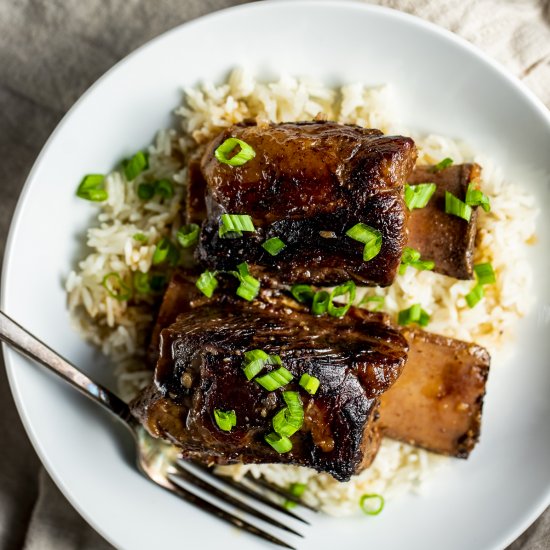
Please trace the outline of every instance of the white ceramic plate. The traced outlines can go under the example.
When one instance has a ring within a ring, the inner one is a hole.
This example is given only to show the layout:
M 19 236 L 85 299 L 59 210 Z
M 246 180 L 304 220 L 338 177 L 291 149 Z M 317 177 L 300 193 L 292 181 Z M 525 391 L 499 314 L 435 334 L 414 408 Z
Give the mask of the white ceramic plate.
M 99 380 L 112 383 L 96 353 L 81 341 L 70 325 L 61 282 L 81 254 L 82 233 L 97 209 L 74 195 L 75 186 L 86 172 L 108 172 L 120 158 L 150 143 L 156 130 L 172 123 L 170 112 L 181 100 L 181 88 L 206 79 L 222 79 L 233 66 L 243 65 L 271 78 L 283 73 L 316 76 L 329 83 L 359 81 L 372 84 L 391 83 L 398 92 L 407 126 L 462 138 L 500 162 L 511 178 L 536 193 L 543 212 L 549 208 L 550 118 L 547 111 L 526 89 L 464 41 L 425 22 L 397 12 L 349 2 L 262 2 L 219 12 L 170 31 L 131 54 L 96 83 L 68 113 L 45 146 L 28 179 L 11 228 L 3 272 L 2 309 Z M 494 364 L 489 383 L 481 443 L 468 461 L 456 461 L 440 475 L 428 496 L 408 496 L 389 503 L 381 517 L 338 520 L 318 517 L 299 548 L 361 548 L 426 550 L 439 547 L 448 550 L 503 548 L 525 529 L 550 502 L 550 364 L 548 259 L 550 233 L 547 214 L 540 216 L 539 243 L 533 251 L 538 299 L 536 311 L 522 324 L 515 358 L 507 364 Z M 99 532 L 120 549 L 171 548 L 212 549 L 220 546 L 245 550 L 263 546 L 259 541 L 236 531 L 168 495 L 139 476 L 131 466 L 128 439 L 101 410 L 63 384 L 9 350 L 4 350 L 10 382 L 24 425 L 45 466 L 70 501 Z

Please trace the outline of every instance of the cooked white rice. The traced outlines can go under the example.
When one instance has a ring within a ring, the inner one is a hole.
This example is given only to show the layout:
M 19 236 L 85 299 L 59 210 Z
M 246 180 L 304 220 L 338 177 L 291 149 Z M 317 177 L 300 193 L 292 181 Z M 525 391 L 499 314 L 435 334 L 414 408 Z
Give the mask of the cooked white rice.
M 402 131 L 390 87 L 368 88 L 359 83 L 332 89 L 313 81 L 286 76 L 273 83 L 260 83 L 250 74 L 238 69 L 220 87 L 207 83 L 198 88 L 187 89 L 185 103 L 175 111 L 182 117 L 182 129 L 160 131 L 154 144 L 149 147 L 150 168 L 129 185 L 120 169 L 105 177 L 109 199 L 101 204 L 97 227 L 89 228 L 87 242 L 92 251 L 67 278 L 68 304 L 74 319 L 83 335 L 117 363 L 121 391 L 128 400 L 150 380 L 151 372 L 143 370 L 142 361 L 146 340 L 151 327 L 153 298 L 144 296 L 126 303 L 112 298 L 102 284 L 103 277 L 115 271 L 127 282 L 135 271 L 149 272 L 156 244 L 164 236 L 174 237 L 180 223 L 180 211 L 186 183 L 186 161 L 197 145 L 208 141 L 219 129 L 249 119 L 280 122 L 312 119 L 320 114 L 325 118 L 380 129 L 387 133 Z M 475 262 L 492 262 L 498 282 L 485 288 L 485 296 L 473 310 L 468 307 L 464 297 L 475 284 L 471 281 L 460 281 L 427 271 L 419 272 L 410 268 L 388 288 L 363 289 L 362 294 L 386 296 L 384 310 L 393 315 L 417 302 L 432 316 L 428 330 L 483 345 L 489 349 L 498 368 L 504 343 L 513 342 L 516 322 L 528 312 L 532 304 L 531 271 L 526 260 L 527 245 L 535 241 L 535 199 L 519 187 L 505 181 L 502 173 L 490 160 L 473 154 L 465 145 L 448 137 L 412 135 L 419 149 L 418 164 L 435 163 L 449 156 L 456 162 L 475 161 L 483 166 L 482 190 L 491 197 L 491 213 L 480 213 Z M 334 516 L 357 513 L 359 497 L 365 493 L 378 493 L 390 498 L 397 493 L 417 488 L 435 466 L 449 460 L 395 441 L 384 440 L 376 459 L 371 467 L 347 483 L 338 483 L 331 476 L 303 468 L 278 465 L 225 466 L 219 469 L 238 478 L 248 471 L 283 486 L 296 482 L 307 483 L 304 499 Z M 145 202 L 137 197 L 137 186 L 145 179 L 170 178 L 176 191 L 171 199 L 155 199 Z M 137 233 L 144 233 L 148 240 L 142 244 L 132 237 Z

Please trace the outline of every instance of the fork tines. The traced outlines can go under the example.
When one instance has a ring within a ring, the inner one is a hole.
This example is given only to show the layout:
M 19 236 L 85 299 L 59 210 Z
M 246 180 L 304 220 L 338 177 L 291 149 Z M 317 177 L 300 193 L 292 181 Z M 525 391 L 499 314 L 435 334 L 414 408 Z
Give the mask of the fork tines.
M 262 478 L 257 478 L 253 477 L 250 473 L 246 473 L 244 477 L 247 481 L 258 485 L 284 498 L 302 506 L 314 512 L 318 512 L 318 509 L 303 502 L 301 499 L 290 492 L 283 489 L 276 485 L 269 482 Z
M 231 505 L 255 518 L 298 536 L 303 537 L 300 533 L 283 523 L 248 504 L 244 501 L 224 491 L 212 483 L 192 472 L 188 461 L 179 459 L 167 476 L 171 483 L 183 490 L 182 483 L 190 484 L 225 503 Z M 292 518 L 308 523 L 279 504 L 245 485 L 216 474 L 209 468 L 203 465 L 193 463 L 200 471 L 212 476 L 217 480 L 283 513 Z M 225 516 L 216 513 L 217 516 L 253 534 L 277 545 L 290 549 L 294 548 L 285 542 L 249 523 L 223 510 Z M 212 513 L 211 509 L 207 510 Z
M 308 521 L 297 515 L 292 512 L 282 504 L 273 500 L 244 483 L 235 480 L 227 476 L 217 474 L 213 469 L 200 463 L 193 462 L 194 466 L 210 476 L 216 479 L 220 482 L 246 495 L 251 497 L 276 510 L 299 521 L 308 525 L 310 524 Z

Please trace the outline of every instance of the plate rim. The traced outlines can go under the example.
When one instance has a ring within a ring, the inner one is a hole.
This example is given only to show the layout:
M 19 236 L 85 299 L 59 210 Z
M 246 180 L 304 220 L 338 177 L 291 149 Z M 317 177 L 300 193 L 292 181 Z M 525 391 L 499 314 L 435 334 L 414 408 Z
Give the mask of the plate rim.
M 433 33 L 453 42 L 462 48 L 467 50 L 494 70 L 527 99 L 546 123 L 550 132 L 550 111 L 538 96 L 499 62 L 464 38 L 432 22 L 399 10 L 383 6 L 365 3 L 357 0 L 263 0 L 220 9 L 185 22 L 165 31 L 142 44 L 119 60 L 92 83 L 61 118 L 45 142 L 28 173 L 18 198 L 9 226 L 2 265 L 0 293 L 0 308 L 6 312 L 5 306 L 10 259 L 14 253 L 14 243 L 20 228 L 21 217 L 30 193 L 31 186 L 42 160 L 48 153 L 52 143 L 65 125 L 86 100 L 111 74 L 150 47 L 185 28 L 206 24 L 210 21 L 225 16 L 229 12 L 233 12 L 237 18 L 240 12 L 271 9 L 275 6 L 285 6 L 307 5 L 312 9 L 327 7 L 376 13 L 381 13 L 421 28 L 426 32 Z M 90 526 L 113 546 L 117 543 L 103 528 L 88 511 L 83 508 L 54 466 L 48 459 L 44 450 L 40 445 L 34 428 L 26 412 L 15 377 L 15 368 L 14 361 L 21 356 L 5 344 L 1 343 L 9 387 L 19 416 L 29 439 L 43 466 L 63 495 L 78 513 Z M 538 503 L 531 508 L 531 513 L 527 515 L 511 529 L 500 537 L 491 548 L 497 550 L 504 549 L 529 528 L 541 515 L 550 504 L 550 485 Z

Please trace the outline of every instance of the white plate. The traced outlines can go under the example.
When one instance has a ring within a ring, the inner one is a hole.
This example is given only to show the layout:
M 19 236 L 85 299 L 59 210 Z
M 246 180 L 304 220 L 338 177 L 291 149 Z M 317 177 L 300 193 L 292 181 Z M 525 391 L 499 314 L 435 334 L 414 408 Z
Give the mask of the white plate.
M 373 84 L 391 83 L 398 92 L 407 126 L 462 138 L 500 162 L 511 178 L 535 192 L 543 212 L 549 210 L 550 119 L 547 111 L 525 88 L 464 41 L 421 20 L 393 11 L 350 2 L 262 2 L 219 12 L 170 31 L 133 53 L 98 81 L 68 113 L 45 146 L 28 179 L 11 228 L 3 273 L 2 306 L 6 312 L 98 379 L 110 383 L 108 370 L 98 366 L 99 358 L 71 329 L 61 282 L 81 254 L 82 233 L 97 209 L 74 195 L 75 187 L 84 173 L 109 171 L 119 159 L 150 142 L 156 130 L 171 123 L 171 112 L 181 99 L 181 87 L 195 84 L 202 79 L 222 79 L 232 66 L 243 65 L 273 78 L 281 72 L 318 77 L 329 83 L 360 81 Z M 534 250 L 538 299 L 536 311 L 523 323 L 515 359 L 508 364 L 494 364 L 489 383 L 481 443 L 468 461 L 457 461 L 443 472 L 428 497 L 408 496 L 389 503 L 381 516 L 340 520 L 318 517 L 299 548 L 393 548 L 462 550 L 503 548 L 533 521 L 550 501 L 550 340 L 548 330 L 549 217 L 542 214 L 539 226 L 540 241 Z M 129 465 L 128 440 L 105 414 L 71 389 L 11 351 L 5 350 L 9 379 L 25 427 L 46 468 L 75 507 L 104 536 L 120 549 L 174 548 L 207 549 L 223 546 L 245 550 L 261 547 L 261 543 L 186 505 L 144 480 Z

